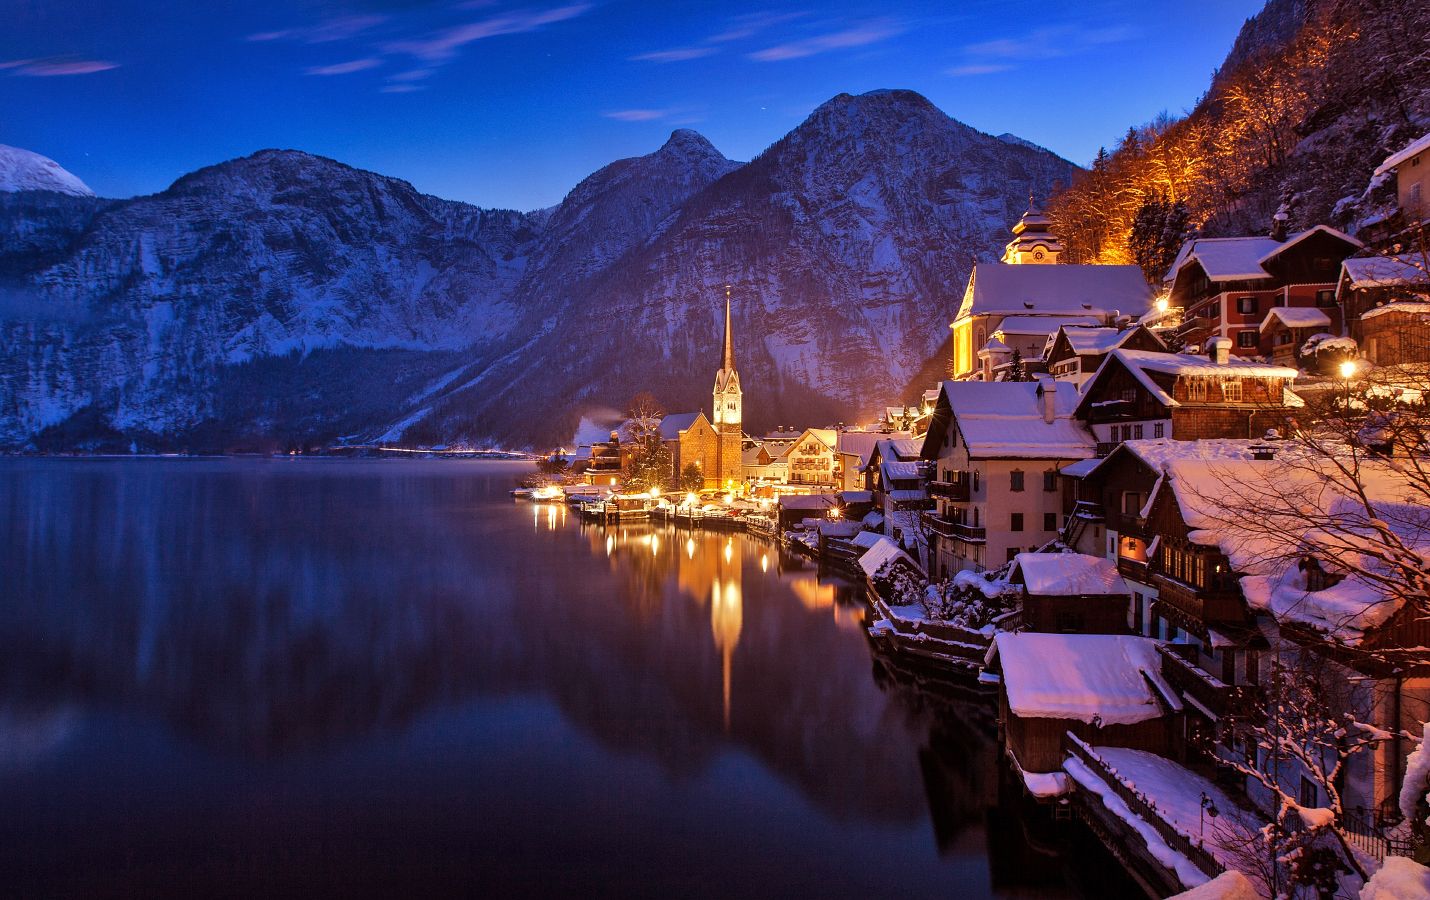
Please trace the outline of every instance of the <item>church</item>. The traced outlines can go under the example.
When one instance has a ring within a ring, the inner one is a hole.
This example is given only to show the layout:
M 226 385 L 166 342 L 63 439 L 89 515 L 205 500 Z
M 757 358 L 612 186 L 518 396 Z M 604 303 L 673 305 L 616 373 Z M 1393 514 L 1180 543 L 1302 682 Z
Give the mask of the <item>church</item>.
M 1000 370 L 1010 363 L 1015 348 L 1024 361 L 1040 359 L 1046 340 L 1063 326 L 1109 326 L 1124 316 L 1139 317 L 1150 308 L 1153 292 L 1137 265 L 1079 265 L 1060 262 L 1064 246 L 1053 230 L 1053 223 L 1030 198 L 1028 209 L 1012 229 L 1013 239 L 1008 243 L 999 262 L 975 264 L 960 309 L 950 327 L 953 333 L 949 376 L 956 380 L 996 380 Z
M 704 489 L 738 488 L 744 480 L 743 463 L 742 388 L 735 364 L 730 291 L 727 286 L 721 365 L 715 376 L 710 417 L 701 412 L 668 415 L 661 422 L 661 438 L 671 449 L 674 473 L 677 477 L 692 463 L 702 471 Z

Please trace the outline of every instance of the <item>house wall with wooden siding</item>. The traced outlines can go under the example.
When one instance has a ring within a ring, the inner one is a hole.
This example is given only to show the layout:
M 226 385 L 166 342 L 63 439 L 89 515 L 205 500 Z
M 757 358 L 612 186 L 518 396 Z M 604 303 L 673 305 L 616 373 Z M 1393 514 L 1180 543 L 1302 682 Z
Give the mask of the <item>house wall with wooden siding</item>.
M 1129 595 L 1030 595 L 1025 592 L 1022 604 L 1022 621 L 1027 631 L 1048 633 L 1125 634 L 1129 631 L 1127 626 Z
M 1023 718 L 1012 712 L 1007 705 L 1005 689 L 1002 705 L 1005 728 L 1005 744 L 1013 753 L 1026 772 L 1060 772 L 1065 757 L 1064 736 L 1068 731 L 1095 747 L 1125 747 L 1170 756 L 1172 752 L 1173 722 L 1171 717 L 1162 717 L 1128 725 L 1124 724 L 1105 725 L 1100 728 L 1077 720 L 1044 718 Z

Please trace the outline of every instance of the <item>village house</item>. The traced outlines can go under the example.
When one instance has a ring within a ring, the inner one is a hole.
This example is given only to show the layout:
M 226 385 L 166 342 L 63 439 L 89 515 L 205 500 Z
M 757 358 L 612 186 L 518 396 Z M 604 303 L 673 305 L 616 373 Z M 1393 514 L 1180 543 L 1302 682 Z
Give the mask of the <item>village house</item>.
M 1195 238 L 1184 243 L 1164 280 L 1169 290 L 1169 306 L 1183 310 L 1179 334 L 1188 346 L 1203 350 L 1214 337 L 1231 339 L 1236 356 L 1254 356 L 1262 353 L 1259 329 L 1268 312 L 1275 307 L 1318 308 L 1330 318 L 1332 334 L 1340 334 L 1341 322 L 1335 292 L 1341 261 L 1363 247 L 1356 239 L 1323 225 L 1289 236 L 1284 233 L 1284 219 L 1277 219 L 1269 236 Z
M 1038 549 L 1058 535 L 1061 506 L 1060 467 L 1093 456 L 1093 436 L 1073 416 L 1078 397 L 1070 385 L 1059 388 L 1054 380 L 1045 376 L 1037 382 L 945 382 L 920 457 L 934 464 L 935 474 L 927 489 L 937 506 L 922 517 L 930 539 L 930 571 L 937 578 L 964 570 L 982 571 L 1009 563 L 1018 552 Z
M 781 448 L 778 456 L 771 452 L 771 448 L 763 442 L 749 441 L 743 450 L 742 459 L 742 466 L 745 482 L 756 485 L 785 483 L 788 479 L 788 462 Z
M 1392 733 L 1405 729 L 1414 733 L 1430 715 L 1430 670 L 1386 662 L 1397 658 L 1395 650 L 1430 645 L 1430 625 L 1385 593 L 1374 575 L 1380 565 L 1370 554 L 1338 562 L 1315 556 L 1316 538 L 1305 539 L 1317 520 L 1279 511 L 1275 503 L 1258 502 L 1254 513 L 1244 508 L 1247 502 L 1308 486 L 1323 506 L 1323 513 L 1343 522 L 1365 515 L 1359 500 L 1303 462 L 1295 467 L 1261 452 L 1250 459 L 1172 459 L 1149 502 L 1145 533 L 1151 534 L 1150 573 L 1159 595 L 1145 630 L 1172 643 L 1163 649 L 1163 674 L 1188 702 L 1184 748 L 1227 758 L 1258 752 L 1218 725 L 1265 689 L 1273 665 L 1293 666 L 1298 678 L 1329 672 L 1328 681 L 1355 719 Z M 1399 817 L 1396 805 L 1411 743 L 1392 738 L 1353 758 L 1337 786 L 1347 810 L 1368 810 L 1367 828 Z M 1425 551 L 1427 514 L 1423 507 L 1408 506 L 1394 479 L 1381 479 L 1372 465 L 1363 470 L 1360 485 L 1409 546 Z M 1330 800 L 1309 774 L 1288 763 L 1278 780 L 1306 807 L 1323 807 Z M 1248 794 L 1267 807 L 1270 799 L 1248 780 Z
M 1137 636 L 1121 635 L 1002 632 L 995 637 L 989 665 L 999 678 L 999 716 L 1006 758 L 1034 796 L 1048 798 L 1065 792 L 1068 783 L 1062 772 L 1067 753 L 1067 733 L 1098 746 L 1127 747 L 1164 755 L 1171 754 L 1174 722 L 1183 707 L 1173 688 L 1161 675 L 1161 661 L 1155 640 Z
M 922 512 L 933 507 L 926 486 L 931 465 L 920 458 L 921 441 L 913 438 L 894 438 L 877 441 L 866 466 L 865 485 L 873 496 L 875 519 L 866 519 L 866 525 L 877 528 L 905 547 L 924 557 L 927 550 L 918 539 L 922 532 L 919 520 Z
M 1229 339 L 1212 339 L 1209 356 L 1114 349 L 1080 395 L 1075 414 L 1093 431 L 1100 456 L 1124 440 L 1168 438 L 1188 441 L 1206 438 L 1255 438 L 1273 428 L 1284 429 L 1292 411 L 1305 405 L 1289 388 L 1298 373 L 1296 369 L 1245 360 L 1232 356 Z
M 1324 309 L 1311 307 L 1273 307 L 1266 315 L 1259 327 L 1259 353 L 1276 365 L 1297 368 L 1300 358 L 1300 349 L 1312 335 L 1331 334 L 1335 325 Z
M 788 465 L 788 484 L 831 489 L 836 487 L 837 432 L 833 429 L 808 428 L 791 444 L 785 455 Z
M 1397 215 L 1393 217 L 1391 235 L 1402 229 L 1424 224 L 1427 217 L 1427 207 L 1430 203 L 1430 133 L 1427 133 L 1385 159 L 1375 171 L 1373 176 L 1379 178 L 1394 172 L 1396 184 Z
M 590 445 L 583 474 L 583 479 L 588 485 L 617 486 L 622 482 L 624 464 L 620 435 L 618 431 L 612 431 L 607 442 L 594 442 Z
M 1029 552 L 1016 555 L 1009 579 L 1012 584 L 1021 585 L 1019 620 L 1024 630 L 1035 632 L 1097 634 L 1128 634 L 1128 610 L 1131 593 L 1112 560 L 1079 553 Z
M 1430 364 L 1430 260 L 1408 254 L 1403 256 L 1379 256 L 1355 257 L 1344 261 L 1337 289 L 1337 299 L 1344 311 L 1349 327 L 1349 336 L 1355 340 L 1363 356 L 1375 365 Z
M 1153 352 L 1166 352 L 1166 345 L 1145 326 L 1140 324 L 1125 328 L 1106 327 L 1062 326 L 1049 338 L 1041 354 L 1045 371 L 1057 379 L 1080 387 L 1094 375 L 1109 352 L 1115 349 L 1143 350 Z
M 880 440 L 912 437 L 908 432 L 897 433 L 847 430 L 838 432 L 836 436 L 836 481 L 840 490 L 866 490 L 866 468 L 875 446 Z
M 1057 262 L 1062 243 L 1051 232 L 1051 222 L 1032 205 L 1014 229 L 1014 235 L 1000 263 L 975 265 L 953 323 L 951 371 L 953 379 L 995 381 L 995 371 L 1009 364 L 1015 347 L 1026 363 L 1038 364 L 1048 337 L 1064 325 L 1116 325 L 1121 316 L 1139 317 L 1150 308 L 1152 293 L 1138 266 L 1065 265 Z

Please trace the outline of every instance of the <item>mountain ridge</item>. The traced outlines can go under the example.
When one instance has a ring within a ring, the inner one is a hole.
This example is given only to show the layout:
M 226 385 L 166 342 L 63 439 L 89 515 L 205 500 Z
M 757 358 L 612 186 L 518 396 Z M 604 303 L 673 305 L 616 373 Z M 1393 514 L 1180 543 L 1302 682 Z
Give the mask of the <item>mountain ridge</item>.
M 226 449 L 383 438 L 408 442 L 548 446 L 569 437 L 584 411 L 621 407 L 637 388 L 656 388 L 670 408 L 701 406 L 708 388 L 724 283 L 734 284 L 752 427 L 810 417 L 849 418 L 873 408 L 935 352 L 973 259 L 993 259 L 1028 195 L 1069 177 L 1076 167 L 1046 151 L 1016 145 L 958 123 L 914 91 L 835 96 L 748 164 L 728 160 L 700 133 L 679 128 L 653 153 L 613 162 L 582 180 L 555 208 L 528 213 L 486 209 L 421 193 L 408 182 L 300 151 L 269 149 L 187 173 L 157 195 L 101 203 L 0 194 L 0 221 L 22 221 L 31 237 L 0 249 L 0 297 L 20 298 L 0 305 L 0 443 L 42 449 L 139 446 Z

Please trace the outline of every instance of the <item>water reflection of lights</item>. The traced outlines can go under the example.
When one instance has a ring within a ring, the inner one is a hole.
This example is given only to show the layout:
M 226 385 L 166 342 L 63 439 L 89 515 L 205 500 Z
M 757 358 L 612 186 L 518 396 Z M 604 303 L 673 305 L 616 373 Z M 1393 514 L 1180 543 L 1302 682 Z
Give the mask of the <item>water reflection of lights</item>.
M 732 560 L 733 552 L 733 540 L 731 540 L 726 543 L 723 554 L 726 562 L 728 563 Z
M 652 534 L 650 538 L 650 543 L 652 556 L 658 555 L 660 544 L 659 535 Z
M 608 557 L 612 554 L 615 544 L 615 540 L 614 535 L 607 535 L 605 549 Z
M 695 554 L 696 544 L 692 536 L 686 540 L 685 547 L 688 559 L 693 559 Z
M 725 582 L 715 581 L 712 589 L 711 624 L 715 645 L 721 654 L 722 666 L 722 701 L 724 726 L 728 730 L 730 722 L 732 691 L 732 658 L 742 630 L 743 602 L 741 587 L 736 573 L 733 580 Z M 727 544 L 727 560 L 729 548 Z
M 762 553 L 760 560 L 760 565 L 762 573 L 768 573 L 769 559 L 768 553 Z

